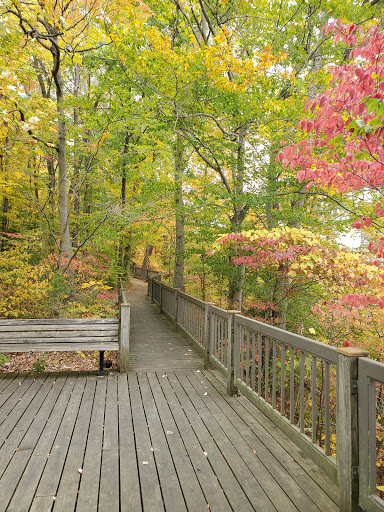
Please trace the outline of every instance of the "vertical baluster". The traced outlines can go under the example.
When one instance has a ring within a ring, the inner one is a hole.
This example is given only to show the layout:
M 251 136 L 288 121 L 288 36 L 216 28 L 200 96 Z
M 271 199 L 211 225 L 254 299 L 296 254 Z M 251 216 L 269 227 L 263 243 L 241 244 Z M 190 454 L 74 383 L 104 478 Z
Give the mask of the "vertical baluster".
M 294 358 L 294 348 L 290 346 L 290 423 L 293 424 L 294 422 L 294 372 L 295 370 L 294 365 L 295 361 Z
M 246 377 L 245 375 L 246 385 L 249 386 L 250 385 L 249 378 L 249 371 L 250 351 L 250 345 L 249 347 L 250 341 L 250 335 L 249 330 L 247 327 L 246 340 L 246 360 L 245 362 L 246 366 L 245 371 L 246 369 Z
M 262 364 L 262 335 L 260 334 L 258 334 L 258 394 L 260 398 L 261 396 L 261 382 Z
M 300 432 L 304 434 L 304 404 L 305 382 L 305 354 L 302 350 L 300 353 Z
M 327 361 L 324 362 L 325 368 L 325 377 L 324 375 L 325 381 L 324 389 L 325 397 L 324 403 L 325 423 L 325 454 L 330 456 L 330 363 Z
M 224 362 L 222 360 L 222 320 L 221 316 L 218 316 L 218 358 L 220 362 Z
M 239 325 L 238 333 L 239 339 L 238 337 L 237 351 L 238 349 L 237 364 L 237 377 L 240 381 L 241 379 L 241 341 L 244 331 L 244 327 L 241 325 Z
M 240 338 L 239 343 L 239 352 L 240 366 L 239 379 L 242 380 L 243 380 L 243 357 L 243 351 L 244 331 L 244 326 L 242 326 Z
M 265 370 L 264 374 L 265 390 L 265 401 L 268 402 L 269 392 L 269 338 L 265 336 Z
M 285 355 L 286 351 L 285 346 L 284 344 L 281 344 L 281 371 L 280 388 L 281 401 L 280 412 L 282 416 L 285 416 Z
M 229 327 L 230 327 L 228 319 L 224 320 L 226 336 L 225 334 L 225 344 L 224 342 L 225 351 L 224 364 L 228 369 L 229 371 L 229 366 L 233 367 L 233 360 L 230 366 L 229 363 L 229 356 L 228 352 L 230 348 L 229 337 L 233 334 L 229 332 Z M 233 316 L 232 319 L 233 321 Z
M 277 345 L 275 340 L 273 340 L 273 363 L 272 384 L 272 405 L 273 409 L 276 409 L 276 373 L 277 353 Z
M 209 335 L 210 341 L 210 355 L 214 357 L 216 357 L 215 346 L 215 315 L 214 313 L 210 313 L 210 337 Z
M 256 364 L 255 341 L 255 333 L 256 332 L 252 331 L 252 358 L 251 377 L 251 387 L 254 392 L 255 390 L 255 368 Z
M 312 443 L 316 443 L 317 431 L 317 360 L 315 356 L 312 356 Z

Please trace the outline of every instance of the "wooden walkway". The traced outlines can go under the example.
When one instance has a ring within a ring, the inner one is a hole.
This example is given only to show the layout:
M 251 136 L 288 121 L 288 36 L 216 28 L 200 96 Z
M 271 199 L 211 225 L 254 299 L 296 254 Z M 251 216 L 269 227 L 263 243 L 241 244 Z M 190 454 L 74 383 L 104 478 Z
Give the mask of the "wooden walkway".
M 153 307 L 142 298 L 136 309 L 133 296 L 133 314 L 145 319 L 146 343 L 132 348 L 137 360 L 128 374 L 109 372 L 105 378 L 83 373 L 51 374 L 35 377 L 0 373 L 0 511 L 31 512 L 92 512 L 159 512 L 203 512 L 210 510 L 218 512 L 279 511 L 325 512 L 337 511 L 338 489 L 324 473 L 244 397 L 228 397 L 219 375 L 202 369 L 202 363 L 198 355 L 186 356 L 191 347 L 162 320 L 151 329 L 151 314 L 144 316 L 145 305 L 153 312 Z M 156 343 L 171 347 L 166 358 L 157 350 Z

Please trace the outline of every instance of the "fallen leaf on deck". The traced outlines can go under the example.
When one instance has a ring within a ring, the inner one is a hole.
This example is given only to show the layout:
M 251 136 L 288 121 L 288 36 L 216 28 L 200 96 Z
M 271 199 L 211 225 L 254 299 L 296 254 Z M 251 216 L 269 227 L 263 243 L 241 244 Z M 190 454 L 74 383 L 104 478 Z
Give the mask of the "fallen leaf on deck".
M 147 461 L 143 461 L 142 464 L 147 465 L 150 463 Z
M 82 475 L 83 474 L 83 470 L 84 469 L 80 468 L 78 469 L 78 473 Z

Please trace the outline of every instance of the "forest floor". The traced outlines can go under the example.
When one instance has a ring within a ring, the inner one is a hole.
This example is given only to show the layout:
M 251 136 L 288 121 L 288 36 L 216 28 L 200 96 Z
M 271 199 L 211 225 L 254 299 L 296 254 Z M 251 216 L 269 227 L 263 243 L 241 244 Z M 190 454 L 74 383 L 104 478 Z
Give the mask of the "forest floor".
M 8 360 L 7 362 L 0 364 L 0 373 L 42 371 L 46 372 L 73 371 L 94 371 L 99 369 L 99 352 L 72 352 L 59 352 L 37 353 L 32 352 L 18 353 L 8 353 L 6 356 Z M 117 369 L 117 354 L 114 350 L 110 352 L 105 352 L 105 361 L 112 361 L 111 369 Z

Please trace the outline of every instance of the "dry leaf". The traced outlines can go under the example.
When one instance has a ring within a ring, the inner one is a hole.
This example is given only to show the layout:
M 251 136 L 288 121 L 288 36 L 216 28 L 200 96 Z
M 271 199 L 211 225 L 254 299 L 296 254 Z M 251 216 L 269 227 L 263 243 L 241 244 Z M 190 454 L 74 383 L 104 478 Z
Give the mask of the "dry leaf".
M 167 435 L 171 435 L 175 434 L 171 431 L 168 430 L 166 431 Z
M 147 465 L 150 463 L 147 461 L 143 461 L 142 463 L 143 465 Z
M 81 476 L 83 474 L 83 470 L 84 469 L 80 468 L 79 467 L 78 472 Z

